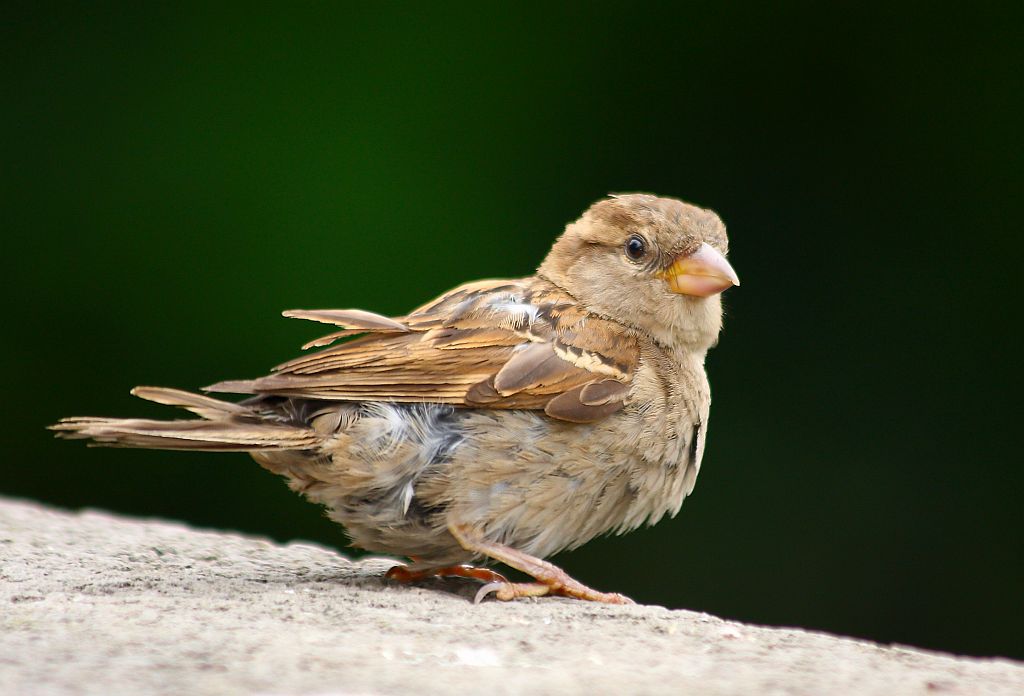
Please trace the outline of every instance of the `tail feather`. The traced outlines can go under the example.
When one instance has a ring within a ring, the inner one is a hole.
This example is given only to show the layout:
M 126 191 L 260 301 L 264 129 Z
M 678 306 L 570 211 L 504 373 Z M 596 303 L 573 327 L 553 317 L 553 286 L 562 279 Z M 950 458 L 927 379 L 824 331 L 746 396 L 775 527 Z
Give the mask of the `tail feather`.
M 139 386 L 131 390 L 131 394 L 142 399 L 165 405 L 184 408 L 206 419 L 212 419 L 226 415 L 252 415 L 251 409 L 236 403 L 228 402 L 206 396 L 172 388 L 160 387 Z
M 150 387 L 138 387 L 132 393 L 148 400 L 184 408 L 200 416 L 203 420 L 161 420 L 81 417 L 66 418 L 49 427 L 60 437 L 71 439 L 91 439 L 98 446 L 180 450 L 233 451 L 295 450 L 316 448 L 322 442 L 314 429 L 265 420 L 245 406 L 173 389 Z

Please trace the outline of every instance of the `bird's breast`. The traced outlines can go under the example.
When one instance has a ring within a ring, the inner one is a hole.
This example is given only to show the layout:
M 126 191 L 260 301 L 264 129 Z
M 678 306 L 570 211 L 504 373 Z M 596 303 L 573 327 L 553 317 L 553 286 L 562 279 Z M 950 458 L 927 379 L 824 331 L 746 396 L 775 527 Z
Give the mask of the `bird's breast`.
M 553 420 L 536 411 L 467 411 L 460 414 L 461 441 L 451 454 L 450 476 L 447 480 L 450 514 L 458 523 L 476 524 L 487 537 L 542 557 L 580 545 L 608 531 L 625 532 L 678 511 L 695 480 L 706 411 L 706 383 L 702 372 L 675 370 L 668 376 L 643 367 L 637 375 L 630 402 L 620 411 L 595 423 L 576 424 Z M 421 491 L 430 498 L 427 485 Z

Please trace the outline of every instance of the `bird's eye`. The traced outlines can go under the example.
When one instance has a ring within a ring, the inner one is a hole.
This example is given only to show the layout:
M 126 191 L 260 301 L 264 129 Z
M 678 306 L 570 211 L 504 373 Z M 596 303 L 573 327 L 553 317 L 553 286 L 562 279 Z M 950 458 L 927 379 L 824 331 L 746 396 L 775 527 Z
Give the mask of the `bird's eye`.
M 647 244 L 643 238 L 638 235 L 633 235 L 625 242 L 625 253 L 629 259 L 636 261 L 639 260 L 645 256 L 647 252 Z

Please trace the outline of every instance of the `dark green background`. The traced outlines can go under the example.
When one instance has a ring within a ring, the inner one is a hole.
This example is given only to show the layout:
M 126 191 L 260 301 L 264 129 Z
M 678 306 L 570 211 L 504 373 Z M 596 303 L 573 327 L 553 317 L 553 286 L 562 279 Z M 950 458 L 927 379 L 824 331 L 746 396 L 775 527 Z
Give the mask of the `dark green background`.
M 137 383 L 195 388 L 219 379 L 255 376 L 291 355 L 319 330 L 277 315 L 290 307 L 358 307 L 398 314 L 466 279 L 529 274 L 564 224 L 608 191 L 643 190 L 678 196 L 717 209 L 728 223 L 742 287 L 728 292 L 726 330 L 708 365 L 716 398 L 700 485 L 677 519 L 625 537 L 598 541 L 557 559 L 582 580 L 652 602 L 763 623 L 793 625 L 969 653 L 1024 656 L 1019 360 L 1022 173 L 1023 17 L 983 3 L 946 11 L 925 3 L 895 9 L 746 4 L 534 6 L 519 10 L 359 8 L 339 4 L 207 9 L 97 4 L 62 11 L 4 4 L 0 39 L 2 155 L 4 456 L 0 492 L 74 508 L 86 506 L 342 546 L 342 532 L 244 456 L 98 450 L 52 440 L 42 427 L 63 415 L 172 415 L 126 394 Z

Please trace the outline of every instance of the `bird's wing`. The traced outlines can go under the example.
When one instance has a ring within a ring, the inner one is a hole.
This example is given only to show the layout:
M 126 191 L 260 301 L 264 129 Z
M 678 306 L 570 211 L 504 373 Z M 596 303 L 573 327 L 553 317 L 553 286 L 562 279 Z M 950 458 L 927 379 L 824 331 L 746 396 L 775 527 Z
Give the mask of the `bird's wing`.
M 348 336 L 365 335 L 277 366 L 271 375 L 250 381 L 222 382 L 207 388 L 211 391 L 278 395 L 330 400 L 374 400 L 445 403 L 467 407 L 544 410 L 552 417 L 575 422 L 593 422 L 621 408 L 629 393 L 631 380 L 639 358 L 638 338 L 622 325 L 588 314 L 576 306 L 571 297 L 543 281 L 531 278 L 519 280 L 484 281 L 463 285 L 403 317 L 389 318 L 359 310 L 293 310 L 284 315 L 338 325 L 340 330 L 306 345 L 323 347 Z

